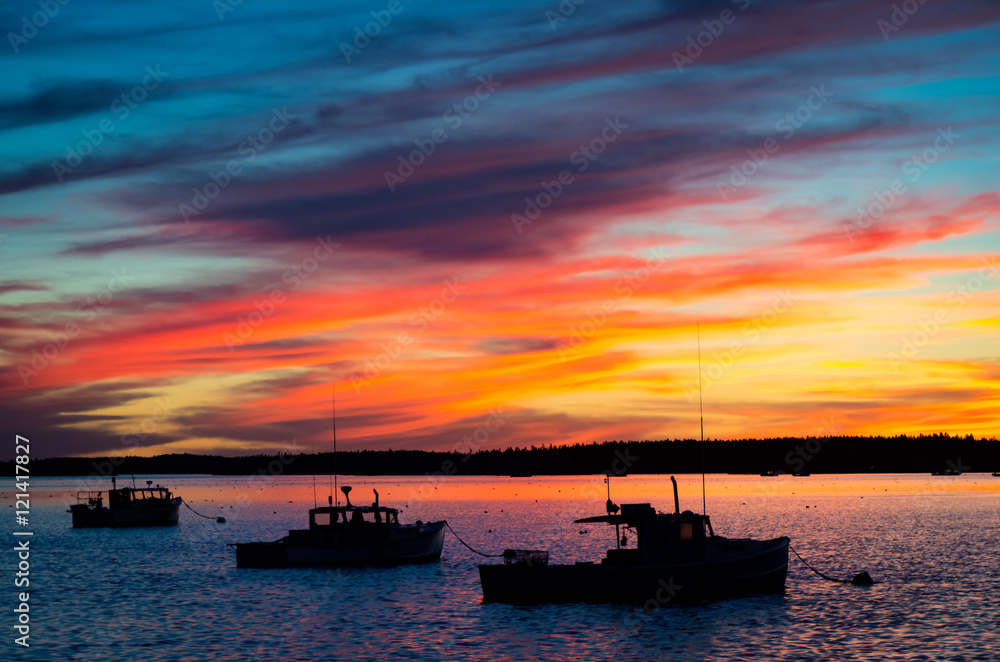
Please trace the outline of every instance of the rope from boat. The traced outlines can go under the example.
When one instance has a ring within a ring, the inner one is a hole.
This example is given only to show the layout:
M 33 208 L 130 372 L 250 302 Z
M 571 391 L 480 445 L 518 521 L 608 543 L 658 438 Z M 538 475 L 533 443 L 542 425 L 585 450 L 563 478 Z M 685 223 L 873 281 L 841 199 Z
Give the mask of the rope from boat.
M 186 501 L 182 499 L 182 502 L 187 508 L 200 517 L 208 519 L 214 519 L 218 522 L 223 523 L 226 521 L 224 517 L 216 517 L 206 516 L 194 510 Z
M 874 583 L 869 574 L 865 571 L 858 574 L 851 580 L 839 579 L 828 576 L 818 570 L 811 565 L 789 544 L 789 548 L 804 565 L 811 570 L 824 579 L 833 582 L 860 585 L 870 585 Z
M 489 558 L 494 557 L 499 557 L 503 554 L 487 554 L 479 551 L 475 549 L 469 545 L 464 541 L 461 538 L 454 530 L 446 520 L 445 522 L 446 526 L 461 544 L 471 551 L 481 556 Z

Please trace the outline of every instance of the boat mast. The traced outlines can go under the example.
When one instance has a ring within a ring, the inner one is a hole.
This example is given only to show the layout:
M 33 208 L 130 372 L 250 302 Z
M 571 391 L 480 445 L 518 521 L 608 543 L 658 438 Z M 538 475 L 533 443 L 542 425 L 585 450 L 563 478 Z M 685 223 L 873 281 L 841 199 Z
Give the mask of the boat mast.
M 703 504 L 703 515 L 707 515 L 705 481 L 705 461 L 704 438 L 703 408 L 702 395 L 702 377 L 700 351 L 700 320 L 696 325 L 697 333 L 698 359 L 699 402 L 700 428 L 701 442 L 700 440 L 701 452 Z
M 336 437 L 336 415 L 335 392 L 335 381 L 331 383 L 332 405 L 332 415 L 333 437 L 333 484 L 331 488 L 331 496 L 336 499 L 336 505 L 339 506 L 339 497 L 336 490 L 337 484 L 337 460 Z

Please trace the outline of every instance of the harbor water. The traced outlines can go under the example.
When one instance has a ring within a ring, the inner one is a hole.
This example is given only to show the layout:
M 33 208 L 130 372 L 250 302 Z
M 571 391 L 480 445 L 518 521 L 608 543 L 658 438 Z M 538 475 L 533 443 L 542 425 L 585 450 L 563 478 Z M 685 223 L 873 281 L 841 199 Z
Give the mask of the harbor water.
M 79 489 L 108 489 L 107 484 L 71 478 L 31 479 L 30 649 L 13 644 L 15 588 L 8 590 L 6 659 L 111 661 L 340 660 L 461 660 L 465 662 L 519 660 L 995 660 L 1000 609 L 1000 477 L 969 473 L 954 478 L 919 475 L 707 476 L 707 505 L 716 535 L 767 538 L 787 535 L 803 558 L 827 575 L 848 579 L 866 569 L 877 582 L 868 588 L 822 580 L 791 554 L 785 593 L 680 603 L 668 598 L 643 604 L 483 605 L 477 564 L 500 562 L 473 554 L 448 533 L 441 561 L 410 566 L 327 569 L 238 569 L 229 543 L 279 539 L 290 528 L 306 528 L 308 508 L 324 503 L 332 488 L 329 477 L 136 476 L 165 485 L 208 519 L 182 507 L 179 527 L 150 529 L 71 529 L 68 508 Z M 612 526 L 573 523 L 574 519 L 603 513 L 607 487 L 600 476 L 562 477 L 340 477 L 355 504 L 371 502 L 376 488 L 382 505 L 399 508 L 401 523 L 446 519 L 471 547 L 495 555 L 509 547 L 550 550 L 550 564 L 598 560 L 616 541 Z M 650 503 L 663 512 L 674 509 L 669 475 L 612 478 L 611 497 L 617 503 Z M 679 476 L 681 510 L 702 511 L 701 476 Z M 13 522 L 13 492 L 5 491 L 3 502 Z M 16 553 L 8 552 L 7 566 L 16 566 Z

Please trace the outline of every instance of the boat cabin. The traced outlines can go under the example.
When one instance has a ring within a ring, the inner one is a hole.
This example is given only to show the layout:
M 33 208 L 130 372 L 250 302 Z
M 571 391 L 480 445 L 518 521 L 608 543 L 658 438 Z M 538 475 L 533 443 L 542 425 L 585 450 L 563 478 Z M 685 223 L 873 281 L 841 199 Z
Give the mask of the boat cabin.
M 127 487 L 108 490 L 108 504 L 111 509 L 119 509 L 130 508 L 138 502 L 148 503 L 160 501 L 166 502 L 172 500 L 172 493 L 166 488 L 158 485 L 154 487 L 151 486 L 152 481 L 148 481 L 146 488 Z M 77 491 L 77 504 L 86 506 L 91 509 L 101 509 L 104 504 L 104 491 Z
M 639 562 L 644 565 L 671 562 L 678 562 L 702 560 L 706 558 L 706 540 L 712 535 L 709 517 L 685 511 L 680 514 L 658 514 L 638 520 L 634 525 L 638 543 Z
M 342 526 L 362 526 L 366 524 L 393 524 L 398 525 L 398 510 L 394 508 L 383 507 L 329 506 L 309 510 L 309 529 L 319 529 Z
M 617 563 L 647 565 L 702 560 L 706 558 L 706 540 L 713 536 L 709 517 L 688 511 L 669 514 L 659 513 L 648 503 L 635 504 L 622 504 L 618 514 L 586 518 L 575 521 L 579 523 L 607 523 L 616 525 L 616 549 L 610 549 L 602 563 Z M 638 543 L 635 548 L 625 548 L 627 536 L 621 536 L 621 527 L 634 532 Z
M 398 509 L 379 506 L 379 493 L 374 489 L 375 501 L 371 506 L 356 506 L 351 504 L 349 496 L 351 489 L 348 485 L 341 488 L 347 501 L 346 506 L 334 505 L 332 496 L 328 497 L 328 506 L 309 509 L 309 528 L 305 530 L 293 530 L 289 532 L 290 539 L 297 542 L 305 540 L 320 541 L 372 538 L 379 539 L 392 537 L 394 531 L 399 529 Z

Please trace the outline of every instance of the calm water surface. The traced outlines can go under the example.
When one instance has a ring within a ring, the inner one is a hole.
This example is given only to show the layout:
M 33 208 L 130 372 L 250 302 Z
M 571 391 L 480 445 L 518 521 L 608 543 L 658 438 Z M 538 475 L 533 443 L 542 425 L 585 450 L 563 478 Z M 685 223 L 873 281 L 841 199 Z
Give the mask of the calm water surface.
M 666 605 L 647 611 L 640 606 L 615 604 L 521 606 L 482 603 L 476 564 L 484 561 L 447 535 L 441 562 L 391 568 L 264 570 L 236 569 L 234 552 L 224 543 L 278 539 L 290 528 L 304 528 L 313 499 L 312 477 L 245 478 L 196 476 L 155 478 L 204 513 L 229 517 L 227 524 L 201 519 L 182 506 L 180 527 L 156 530 L 72 530 L 67 510 L 69 496 L 86 487 L 75 479 L 32 479 L 31 650 L 4 644 L 16 660 L 464 660 L 819 660 L 997 660 L 1000 619 L 1000 479 L 978 473 L 957 477 L 903 476 L 708 476 L 708 510 L 717 534 L 766 538 L 787 534 L 804 558 L 828 574 L 845 578 L 867 569 L 879 583 L 863 588 L 822 581 L 792 556 L 785 594 Z M 340 478 L 354 486 L 353 502 L 370 503 L 372 486 L 379 490 L 382 504 L 402 509 L 401 521 L 447 519 L 470 545 L 491 554 L 509 547 L 549 549 L 552 563 L 597 560 L 615 539 L 610 527 L 572 524 L 575 518 L 603 513 L 606 486 L 598 476 L 547 478 Z M 661 510 L 673 509 L 669 476 L 614 478 L 611 495 L 617 503 L 649 502 Z M 701 511 L 701 476 L 681 476 L 681 508 Z M 324 476 L 317 490 L 320 503 L 331 490 Z M 13 499 L 3 495 L 11 521 Z M 10 552 L 4 562 L 12 570 L 16 561 Z M 13 608 L 13 590 L 4 593 Z

